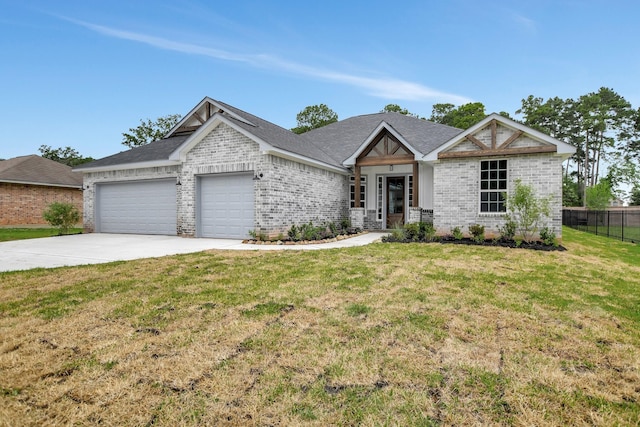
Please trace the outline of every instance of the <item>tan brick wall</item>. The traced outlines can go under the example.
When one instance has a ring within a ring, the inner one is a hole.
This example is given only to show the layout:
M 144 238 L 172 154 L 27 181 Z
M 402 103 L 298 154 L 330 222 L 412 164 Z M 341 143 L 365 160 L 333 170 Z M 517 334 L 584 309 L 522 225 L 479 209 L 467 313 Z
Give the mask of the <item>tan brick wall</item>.
M 72 203 L 79 211 L 82 216 L 83 202 L 83 195 L 80 189 L 5 183 L 0 183 L 0 226 L 5 225 L 48 225 L 42 216 L 43 212 L 50 203 L 57 202 Z

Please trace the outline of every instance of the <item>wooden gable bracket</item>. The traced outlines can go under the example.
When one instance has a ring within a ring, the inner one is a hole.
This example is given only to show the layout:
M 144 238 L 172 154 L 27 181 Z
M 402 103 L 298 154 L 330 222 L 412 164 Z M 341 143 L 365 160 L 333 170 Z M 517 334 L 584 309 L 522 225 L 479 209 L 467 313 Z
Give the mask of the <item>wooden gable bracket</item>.
M 193 117 L 197 119 L 201 124 L 204 124 L 205 122 L 205 120 L 201 118 L 199 114 L 197 113 L 199 112 L 195 112 L 193 115 Z
M 496 149 L 497 137 L 497 123 L 495 119 L 491 120 L 490 124 L 491 128 L 491 149 Z
M 475 137 L 472 135 L 467 135 L 466 138 L 468 140 L 478 147 L 482 150 L 489 150 L 490 148 L 488 147 L 483 143 Z
M 508 147 L 508 146 L 519 138 L 523 133 L 522 131 L 518 130 L 517 130 L 504 142 L 500 145 L 499 149 L 504 149 Z

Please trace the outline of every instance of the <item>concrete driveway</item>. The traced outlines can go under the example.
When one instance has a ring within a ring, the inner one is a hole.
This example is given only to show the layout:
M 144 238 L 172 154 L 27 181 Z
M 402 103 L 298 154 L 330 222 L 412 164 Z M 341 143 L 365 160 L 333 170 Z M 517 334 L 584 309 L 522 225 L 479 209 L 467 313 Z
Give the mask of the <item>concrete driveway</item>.
M 48 268 L 89 264 L 95 264 L 196 252 L 213 249 L 224 250 L 314 250 L 366 245 L 380 239 L 385 233 L 369 233 L 337 242 L 312 245 L 287 246 L 283 245 L 254 245 L 244 244 L 239 240 L 187 238 L 172 236 L 91 233 L 56 237 L 0 242 L 0 272 L 5 271 L 25 270 L 39 267 Z

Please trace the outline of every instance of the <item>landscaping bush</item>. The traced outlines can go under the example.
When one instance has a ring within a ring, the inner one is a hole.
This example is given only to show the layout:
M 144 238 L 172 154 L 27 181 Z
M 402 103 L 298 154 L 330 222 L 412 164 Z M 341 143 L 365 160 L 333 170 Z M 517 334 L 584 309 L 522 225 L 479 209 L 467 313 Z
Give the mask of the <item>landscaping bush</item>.
M 478 224 L 474 224 L 474 225 L 469 226 L 469 232 L 471 233 L 473 241 L 477 243 L 481 243 L 485 241 L 485 227 L 482 225 Z
M 458 226 L 456 226 L 451 229 L 451 234 L 454 240 L 458 240 L 458 241 L 463 239 L 463 234 L 460 227 Z
M 59 234 L 68 234 L 70 229 L 80 222 L 80 215 L 78 210 L 70 203 L 54 202 L 49 205 L 43 213 L 43 217 L 51 226 L 56 228 L 59 230 Z
M 555 234 L 550 228 L 546 227 L 545 227 L 540 230 L 540 238 L 543 243 L 544 244 L 550 246 L 556 246 L 558 245 L 557 240 Z
M 294 224 L 295 225 L 292 225 L 287 234 L 290 240 L 296 242 L 301 240 L 301 233 L 299 228 Z
M 505 222 L 505 223 L 503 227 L 499 227 L 499 230 L 501 238 L 506 241 L 513 241 L 516 233 L 517 225 L 513 220 L 509 219 Z

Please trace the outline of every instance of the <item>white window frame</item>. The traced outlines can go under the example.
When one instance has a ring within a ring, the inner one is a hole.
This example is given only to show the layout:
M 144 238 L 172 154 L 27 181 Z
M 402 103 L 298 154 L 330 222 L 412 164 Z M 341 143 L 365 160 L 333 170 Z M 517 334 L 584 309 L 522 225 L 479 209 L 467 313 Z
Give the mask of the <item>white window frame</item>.
M 367 178 L 365 174 L 360 177 L 361 183 L 361 199 L 360 197 L 361 208 L 366 208 L 366 198 L 367 182 Z M 350 199 L 350 208 L 355 208 L 355 176 L 350 176 L 349 181 L 350 181 L 349 185 Z
M 502 194 L 508 192 L 509 181 L 508 166 L 508 160 L 503 158 L 498 159 L 493 159 L 481 160 L 479 166 L 479 180 L 478 209 L 479 213 L 483 215 L 504 215 L 507 209 L 506 202 Z M 491 211 L 491 204 L 496 204 L 499 209 L 495 211 Z M 495 171 L 497 175 L 496 178 L 491 178 L 491 171 Z M 491 169 L 491 162 L 496 162 L 496 168 Z M 491 182 L 496 182 L 496 188 L 491 188 Z M 493 194 L 497 195 L 497 200 L 491 200 Z M 488 163 L 487 169 L 483 170 L 483 164 Z M 500 182 L 504 182 L 504 188 L 500 188 Z M 483 204 L 487 204 L 487 210 L 483 210 Z M 488 188 L 482 188 L 485 181 Z M 486 200 L 483 200 L 483 194 L 487 194 Z M 501 172 L 504 172 L 504 177 L 500 178 Z M 501 162 L 504 162 L 504 168 L 501 167 Z M 501 205 L 504 210 L 499 210 Z

